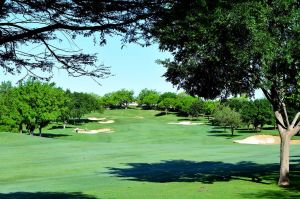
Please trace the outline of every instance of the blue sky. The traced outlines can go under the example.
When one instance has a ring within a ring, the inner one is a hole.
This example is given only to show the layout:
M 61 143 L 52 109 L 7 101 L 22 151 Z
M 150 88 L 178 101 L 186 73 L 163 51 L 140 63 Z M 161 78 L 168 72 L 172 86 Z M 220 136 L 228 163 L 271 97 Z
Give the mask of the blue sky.
M 149 47 L 144 47 L 134 44 L 128 44 L 121 49 L 122 44 L 119 38 L 109 38 L 107 45 L 101 46 L 93 45 L 92 39 L 84 38 L 79 39 L 75 40 L 77 46 L 83 50 L 83 52 L 93 53 L 97 53 L 99 58 L 100 63 L 111 67 L 111 72 L 113 76 L 107 78 L 99 81 L 103 85 L 100 86 L 90 78 L 86 77 L 80 77 L 78 78 L 70 77 L 62 70 L 54 72 L 54 77 L 51 81 L 56 82 L 57 86 L 74 91 L 94 93 L 100 95 L 124 88 L 134 90 L 136 95 L 144 88 L 154 89 L 160 92 L 170 91 L 175 92 L 178 90 L 170 83 L 166 82 L 162 76 L 166 70 L 162 66 L 155 63 L 155 60 L 170 57 L 169 53 L 159 51 L 158 45 L 153 45 Z M 3 81 L 9 80 L 15 82 L 21 78 L 20 76 L 5 75 L 1 74 Z M 66 44 L 60 44 L 63 45 L 69 46 Z
M 162 92 L 178 92 L 176 88 L 170 83 L 165 81 L 164 77 L 162 77 L 165 71 L 164 67 L 155 63 L 155 60 L 160 59 L 171 58 L 170 53 L 159 51 L 157 43 L 145 48 L 135 44 L 127 44 L 125 47 L 121 48 L 122 44 L 119 38 L 108 38 L 107 45 L 103 46 L 93 45 L 93 42 L 91 38 L 82 38 L 75 40 L 77 46 L 86 53 L 98 53 L 99 62 L 111 67 L 112 76 L 100 80 L 101 86 L 89 77 L 69 77 L 65 71 L 61 70 L 54 71 L 54 76 L 51 81 L 56 83 L 56 85 L 64 89 L 69 89 L 73 91 L 93 93 L 100 95 L 124 88 L 134 91 L 136 96 L 143 88 L 153 89 Z M 24 74 L 20 76 L 4 74 L 0 70 L 1 81 L 5 81 L 9 80 L 15 83 L 24 76 Z M 77 47 L 66 42 L 59 45 L 69 48 L 77 48 Z M 262 91 L 256 91 L 256 98 L 262 98 L 263 96 Z

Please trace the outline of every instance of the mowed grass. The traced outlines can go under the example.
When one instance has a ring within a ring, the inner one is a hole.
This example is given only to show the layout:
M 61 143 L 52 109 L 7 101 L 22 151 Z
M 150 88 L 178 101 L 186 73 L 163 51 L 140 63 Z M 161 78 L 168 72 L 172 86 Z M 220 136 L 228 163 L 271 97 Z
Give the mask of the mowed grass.
M 45 199 L 53 198 L 98 199 L 181 199 L 218 198 L 300 198 L 299 188 L 300 166 L 300 153 L 299 146 L 295 145 L 291 146 L 291 176 L 293 184 L 289 189 L 279 188 L 276 184 L 279 166 L 279 145 L 242 145 L 233 143 L 232 139 L 240 139 L 254 134 L 243 130 L 239 131 L 234 137 L 230 137 L 230 132 L 224 132 L 221 128 L 210 126 L 205 118 L 200 118 L 200 122 L 206 123 L 198 126 L 190 126 L 170 125 L 169 122 L 177 122 L 186 119 L 172 114 L 159 116 L 159 111 L 127 109 L 128 110 L 108 110 L 101 114 L 94 113 L 86 116 L 103 117 L 116 122 L 112 124 L 99 124 L 95 122 L 90 122 L 78 125 L 69 125 L 67 129 L 62 129 L 55 123 L 44 129 L 45 137 L 32 136 L 13 133 L 0 133 L 0 198 L 7 199 L 15 198 L 20 199 L 40 198 Z M 73 129 L 77 127 L 85 129 L 111 128 L 116 132 L 110 133 L 88 134 L 77 134 Z M 268 130 L 261 133 L 277 134 L 276 131 Z

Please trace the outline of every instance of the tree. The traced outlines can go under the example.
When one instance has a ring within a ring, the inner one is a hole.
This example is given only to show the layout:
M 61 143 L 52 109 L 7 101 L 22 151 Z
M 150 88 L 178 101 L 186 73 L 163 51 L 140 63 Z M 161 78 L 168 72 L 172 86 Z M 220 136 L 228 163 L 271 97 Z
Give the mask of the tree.
M 158 103 L 158 101 L 160 97 L 159 93 L 156 91 L 155 90 L 143 89 L 139 94 L 137 98 L 139 106 L 140 106 L 144 109 L 152 109 L 156 107 Z
M 194 117 L 198 117 L 202 114 L 200 113 L 203 113 L 203 102 L 204 101 L 199 100 L 192 102 L 192 104 L 190 106 L 188 111 L 189 115 L 189 116 Z
M 129 90 L 123 89 L 121 89 L 121 90 L 105 94 L 101 99 L 104 106 L 111 108 L 127 108 L 129 104 L 129 103 L 134 101 L 134 92 Z
M 69 93 L 70 99 L 71 99 L 69 104 L 70 116 L 70 117 L 74 119 L 74 124 L 76 119 L 81 120 L 82 116 L 93 111 L 97 111 L 101 112 L 102 110 L 102 108 L 98 98 L 93 95 L 86 93 L 79 92 L 75 92 L 73 93 Z
M 0 66 L 5 72 L 13 74 L 26 70 L 28 76 L 32 76 L 45 79 L 49 79 L 52 75 L 51 73 L 54 67 L 64 69 L 72 76 L 79 76 L 84 75 L 99 78 L 103 78 L 109 74 L 109 68 L 102 65 L 97 64 L 97 58 L 95 54 L 87 54 L 80 52 L 82 49 L 73 49 L 73 50 L 62 48 L 58 41 L 63 41 L 71 43 L 77 37 L 93 37 L 95 44 L 105 45 L 106 41 L 105 35 L 123 35 L 123 41 L 133 42 L 137 41 L 142 37 L 147 37 L 140 34 L 141 30 L 148 29 L 151 23 L 156 17 L 157 13 L 162 12 L 173 1 L 167 0 L 137 0 L 133 1 L 129 0 L 116 1 L 112 0 L 103 1 L 89 0 L 91 1 L 65 0 L 36 1 L 24 0 L 2 0 L 0 4 Z M 50 75 L 45 76 L 41 76 L 41 72 L 50 72 Z M 30 46 L 30 50 L 25 50 L 26 46 Z
M 254 100 L 255 114 L 253 118 L 253 125 L 256 130 L 259 125 L 262 128 L 265 124 L 272 125 L 274 122 L 274 116 L 273 111 L 271 105 L 268 100 L 264 99 L 258 99 Z
M 127 89 L 122 89 L 118 91 L 117 91 L 113 94 L 114 98 L 118 101 L 118 104 L 119 106 L 127 109 L 129 104 L 129 103 L 134 101 L 134 91 L 126 90 Z
M 241 116 L 243 123 L 247 125 L 248 131 L 250 128 L 251 123 L 254 127 L 253 123 L 254 125 L 254 120 L 256 119 L 257 111 L 253 101 L 247 101 L 243 106 L 241 110 L 240 109 Z
M 220 104 L 219 101 L 205 100 L 203 105 L 203 109 L 204 113 L 208 118 L 208 120 L 210 119 L 210 115 L 212 115 L 214 111 L 218 106 Z
M 21 126 L 22 117 L 19 112 L 19 111 L 21 104 L 19 100 L 18 95 L 15 89 L 12 85 L 11 82 L 2 82 L 0 86 L 0 120 L 1 130 L 13 131 L 17 129 L 21 130 Z
M 168 98 L 163 98 L 162 101 L 159 102 L 158 106 L 159 108 L 164 110 L 167 115 L 169 111 L 173 109 L 174 110 L 176 106 L 176 102 L 175 98 L 171 98 L 167 97 Z
M 190 108 L 193 103 L 193 102 L 197 101 L 197 98 L 191 96 L 185 93 L 180 93 L 177 95 L 176 102 L 176 109 L 182 114 L 186 116 L 190 116 Z
M 164 76 L 167 80 L 191 94 L 210 99 L 218 97 L 225 98 L 229 96 L 244 93 L 253 97 L 255 89 L 261 89 L 272 106 L 275 115 L 281 141 L 280 150 L 280 175 L 278 183 L 281 186 L 289 186 L 289 147 L 291 138 L 300 130 L 299 113 L 290 122 L 286 107 L 287 102 L 290 97 L 299 92 L 297 83 L 299 82 L 300 40 L 299 22 L 300 18 L 299 2 L 295 0 L 285 1 L 223 1 L 193 0 L 179 2 L 171 7 L 170 12 L 165 12 L 154 25 L 151 33 L 160 43 L 160 49 L 170 51 L 174 56 L 174 60 L 165 60 L 160 62 L 168 69 Z M 294 102 L 289 104 L 293 106 Z
M 232 109 L 239 112 L 240 111 L 242 110 L 245 104 L 249 101 L 248 98 L 244 97 L 235 97 L 233 98 L 227 99 L 224 103 L 225 105 L 230 107 Z
M 42 136 L 42 128 L 49 124 L 50 121 L 57 119 L 60 115 L 63 108 L 66 103 L 67 99 L 64 91 L 60 88 L 56 88 L 54 83 L 44 83 L 37 81 L 30 80 L 22 84 L 21 83 L 17 89 L 19 100 L 22 104 L 22 107 L 20 107 L 20 115 L 22 116 L 22 120 L 20 126 L 22 123 L 26 124 L 28 131 L 33 135 L 35 128 L 39 128 L 39 135 Z
M 233 137 L 234 130 L 241 125 L 242 121 L 241 120 L 241 115 L 237 112 L 233 110 L 226 106 L 219 106 L 215 111 L 213 115 L 214 116 L 214 120 L 218 123 L 217 124 L 224 126 L 224 130 L 227 126 L 229 126 L 231 130 L 231 134 Z

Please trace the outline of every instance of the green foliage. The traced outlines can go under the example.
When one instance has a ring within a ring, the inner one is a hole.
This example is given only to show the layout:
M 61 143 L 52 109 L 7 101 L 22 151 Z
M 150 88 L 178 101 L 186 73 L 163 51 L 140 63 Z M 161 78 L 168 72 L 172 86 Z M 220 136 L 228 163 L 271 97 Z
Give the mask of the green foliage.
M 191 96 L 186 94 L 187 93 L 181 93 L 177 95 L 176 102 L 176 108 L 180 113 L 185 115 L 188 116 L 190 115 L 190 108 L 192 104 L 196 101 L 197 101 L 197 98 Z
M 11 82 L 2 82 L 0 86 L 0 129 L 6 131 L 16 131 L 19 127 L 20 122 L 21 124 L 22 118 L 19 112 L 20 108 L 22 105 L 19 100 L 18 93 L 17 93 L 15 88 L 12 87 Z
M 270 125 L 274 125 L 275 121 L 274 113 L 273 112 L 272 107 L 269 101 L 265 99 L 256 99 L 258 100 L 254 100 L 254 104 L 255 110 L 256 115 L 254 115 L 253 120 L 253 125 L 255 129 L 259 126 L 262 128 L 263 126 L 267 124 Z
M 101 104 L 97 96 L 92 95 L 87 93 L 75 92 L 74 93 L 70 93 L 68 94 L 71 100 L 70 99 L 70 103 L 68 103 L 68 105 L 70 112 L 69 114 L 71 118 L 76 119 L 81 119 L 81 117 L 85 114 L 89 113 L 93 111 L 103 111 L 101 105 Z
M 144 89 L 139 93 L 137 100 L 138 100 L 139 107 L 140 106 L 145 109 L 153 109 L 157 106 L 160 96 L 158 92 L 154 90 Z
M 165 98 L 164 98 L 159 102 L 158 107 L 159 108 L 165 111 L 165 112 L 167 115 L 170 110 L 174 110 L 176 106 L 176 100 L 175 98 L 171 98 L 167 97 Z
M 166 92 L 162 94 L 161 94 L 158 102 L 160 103 L 162 101 L 167 98 L 174 99 L 176 99 L 177 96 L 176 93 L 170 92 Z
M 296 0 L 286 1 L 217 1 L 204 0 L 204 1 L 193 0 L 179 2 L 170 8 L 169 13 L 164 13 L 154 26 L 152 33 L 160 43 L 160 49 L 170 51 L 174 56 L 173 60 L 160 61 L 167 69 L 165 76 L 167 80 L 193 95 L 197 95 L 206 98 L 226 97 L 242 93 L 252 96 L 256 88 L 261 88 L 275 109 L 282 112 L 282 100 L 286 101 L 287 97 L 296 92 L 299 80 L 300 44 L 300 34 L 299 21 L 300 17 L 299 4 Z
M 101 100 L 104 106 L 110 108 L 127 108 L 129 104 L 129 103 L 134 101 L 134 92 L 129 90 L 123 89 L 120 90 L 115 92 L 108 93 L 103 96 Z
M 23 117 L 21 122 L 25 124 L 30 133 L 33 133 L 34 129 L 38 127 L 41 135 L 42 128 L 46 126 L 51 120 L 55 120 L 61 115 L 62 111 L 68 100 L 63 90 L 59 88 L 56 88 L 54 83 L 48 84 L 50 83 L 42 83 L 42 82 L 30 80 L 21 84 L 16 88 L 21 105 L 19 108 L 19 114 Z
M 192 102 L 192 104 L 190 106 L 188 110 L 188 115 L 192 117 L 198 117 L 202 114 L 203 114 L 204 105 L 203 101 L 199 100 Z
M 231 129 L 232 136 L 234 131 L 234 130 L 242 124 L 241 116 L 240 113 L 237 112 L 233 110 L 226 106 L 219 106 L 215 111 L 213 115 L 214 117 L 215 122 L 218 122 L 216 123 L 225 127 L 225 129 L 228 125 Z
M 215 110 L 220 104 L 220 102 L 218 101 L 206 100 L 205 102 L 204 100 L 203 106 L 203 110 L 204 114 L 208 116 L 208 119 L 210 115 L 212 115 Z

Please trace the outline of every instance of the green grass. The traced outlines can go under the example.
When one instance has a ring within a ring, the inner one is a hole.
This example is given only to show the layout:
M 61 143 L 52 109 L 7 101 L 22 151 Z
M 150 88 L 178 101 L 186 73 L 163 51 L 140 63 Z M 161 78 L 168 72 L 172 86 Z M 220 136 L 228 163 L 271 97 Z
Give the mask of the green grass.
M 276 184 L 278 173 L 279 145 L 241 145 L 232 143 L 232 139 L 241 139 L 253 134 L 246 131 L 240 131 L 232 138 L 229 131 L 224 133 L 222 129 L 208 125 L 190 126 L 169 125 L 168 122 L 176 122 L 184 119 L 173 114 L 161 116 L 154 116 L 160 112 L 127 109 L 129 110 L 112 110 L 106 111 L 102 114 L 92 114 L 88 116 L 105 117 L 116 121 L 112 124 L 100 124 L 92 122 L 75 126 L 71 125 L 66 129 L 54 128 L 58 124 L 53 124 L 44 130 L 45 135 L 49 138 L 11 133 L 0 133 L 0 199 L 26 199 L 35 198 L 48 199 L 53 198 L 84 199 L 176 199 L 223 198 L 298 198 L 300 194 L 299 176 L 300 170 L 299 163 L 300 152 L 297 146 L 291 146 L 292 179 L 294 183 L 292 187 L 288 189 L 279 188 Z M 108 127 L 114 129 L 115 133 L 90 135 L 74 133 L 74 127 L 90 129 L 104 128 Z M 277 134 L 277 132 L 269 130 L 260 133 Z M 208 122 L 202 118 L 201 122 Z M 135 117 L 140 116 L 144 118 Z

